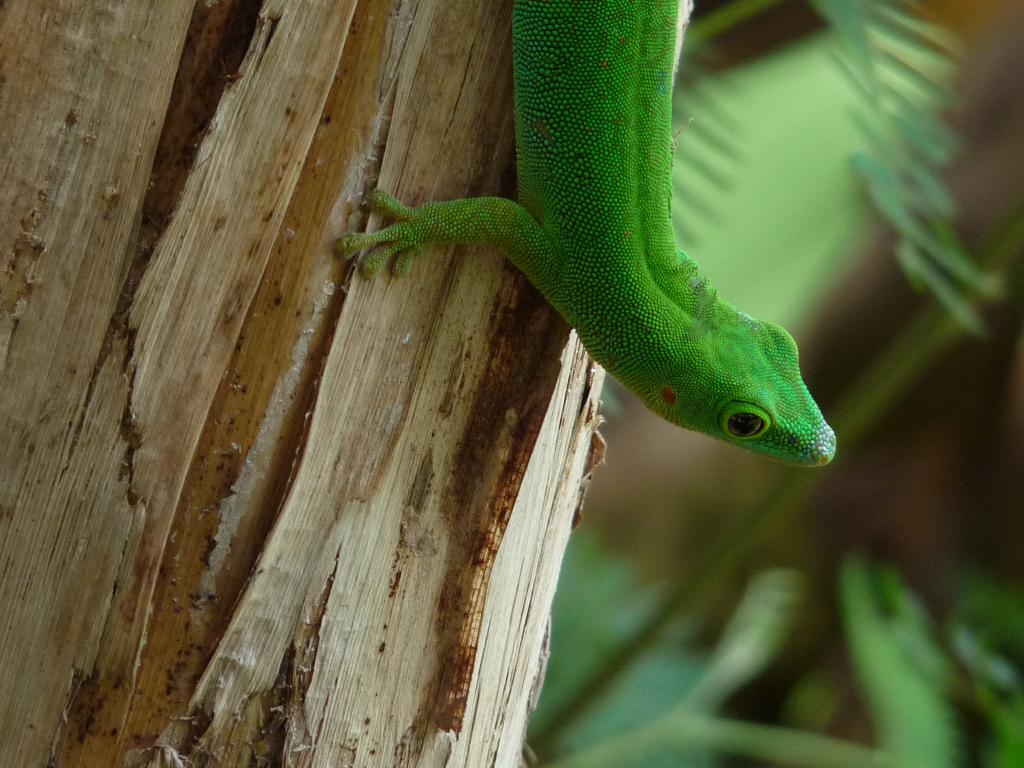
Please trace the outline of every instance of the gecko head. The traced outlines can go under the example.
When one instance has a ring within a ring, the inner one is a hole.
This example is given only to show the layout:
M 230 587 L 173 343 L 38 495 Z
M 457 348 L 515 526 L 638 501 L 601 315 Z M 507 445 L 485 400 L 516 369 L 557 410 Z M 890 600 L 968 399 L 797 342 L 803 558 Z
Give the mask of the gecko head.
M 797 346 L 787 331 L 772 323 L 757 321 L 722 301 L 714 324 L 700 324 L 687 335 L 671 369 L 668 381 L 660 382 L 656 391 L 644 393 L 651 408 L 672 422 L 733 444 L 793 464 L 818 467 L 832 461 L 836 445 L 835 435 L 809 392 L 800 372 Z

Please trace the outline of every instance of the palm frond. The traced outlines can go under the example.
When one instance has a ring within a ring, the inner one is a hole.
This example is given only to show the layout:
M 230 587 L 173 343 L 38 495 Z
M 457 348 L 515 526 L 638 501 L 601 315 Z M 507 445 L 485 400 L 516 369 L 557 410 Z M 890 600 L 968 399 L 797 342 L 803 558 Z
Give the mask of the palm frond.
M 940 117 L 953 101 L 950 81 L 957 68 L 954 40 L 940 27 L 920 17 L 914 4 L 905 0 L 816 0 L 816 4 L 841 43 L 840 63 L 843 73 L 854 83 L 861 102 L 855 118 L 867 147 L 853 158 L 853 166 L 863 180 L 877 208 L 899 234 L 896 257 L 914 286 L 928 290 L 967 328 L 980 333 L 982 324 L 966 295 L 968 289 L 991 295 L 997 283 L 970 260 L 951 223 L 956 209 L 940 175 L 955 153 L 956 138 Z

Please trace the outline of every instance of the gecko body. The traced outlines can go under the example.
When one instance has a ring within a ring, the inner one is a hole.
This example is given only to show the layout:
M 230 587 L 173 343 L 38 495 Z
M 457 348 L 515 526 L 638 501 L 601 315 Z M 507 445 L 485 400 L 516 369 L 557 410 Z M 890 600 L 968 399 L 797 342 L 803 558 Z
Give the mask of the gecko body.
M 518 202 L 498 197 L 473 198 L 407 207 L 378 190 L 372 206 L 396 222 L 381 231 L 343 236 L 338 249 L 347 256 L 371 247 L 362 272 L 370 276 L 393 258 L 397 273 L 406 272 L 422 246 L 431 242 L 499 246 L 574 328 L 592 356 L 661 416 L 678 425 L 794 464 L 828 464 L 835 451 L 835 437 L 801 379 L 795 342 L 783 328 L 751 318 L 720 298 L 694 261 L 677 248 L 670 214 L 673 152 L 671 97 L 679 40 L 677 0 L 515 0 L 513 26 Z

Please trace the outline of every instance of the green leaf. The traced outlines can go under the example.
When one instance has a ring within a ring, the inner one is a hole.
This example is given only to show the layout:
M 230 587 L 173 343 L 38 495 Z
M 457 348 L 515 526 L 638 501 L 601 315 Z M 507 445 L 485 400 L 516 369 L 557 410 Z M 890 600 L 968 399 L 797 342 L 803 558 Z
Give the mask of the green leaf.
M 733 693 L 759 673 L 775 657 L 790 628 L 799 593 L 799 582 L 792 571 L 774 570 L 763 573 L 753 580 L 709 659 L 679 647 L 659 647 L 639 658 L 601 701 L 590 709 L 559 741 L 559 753 L 570 755 L 562 765 L 669 768 L 711 765 L 710 745 L 704 743 L 699 733 L 690 733 L 685 725 L 675 725 L 681 714 L 713 713 Z M 557 613 L 553 632 L 557 638 L 559 630 Z
M 874 570 L 861 560 L 851 560 L 844 565 L 841 575 L 841 594 L 844 623 L 857 673 L 883 750 L 899 764 L 908 768 L 956 768 L 962 764 L 953 710 L 947 698 L 947 664 L 933 637 L 923 612 L 895 576 Z
M 991 647 L 974 628 L 958 624 L 951 632 L 952 645 L 958 659 L 980 685 L 997 692 L 1010 694 L 1021 693 L 1021 676 L 1009 660 Z
M 800 595 L 799 581 L 795 572 L 779 569 L 764 572 L 753 581 L 725 630 L 721 639 L 710 659 L 703 675 L 685 701 L 687 707 L 696 711 L 712 713 L 733 693 L 752 679 L 776 656 L 789 632 Z
M 914 196 L 924 211 L 936 218 L 948 220 L 955 213 L 955 203 L 941 180 L 932 168 L 921 163 L 909 162 L 906 169 Z
M 562 570 L 552 612 L 551 653 L 541 698 L 529 725 L 536 732 L 552 725 L 552 716 L 592 670 L 601 665 L 607 654 L 645 618 L 656 596 L 656 591 L 639 584 L 628 563 L 611 555 L 592 534 L 582 531 L 572 538 Z M 588 708 L 556 738 L 554 748 L 559 752 L 576 752 L 587 745 L 650 720 L 680 702 L 694 686 L 705 665 L 705 653 L 692 649 L 682 642 L 687 626 L 680 621 L 666 635 L 662 644 L 632 664 L 601 699 L 589 703 Z
M 702 267 L 722 296 L 756 317 L 792 326 L 807 316 L 824 286 L 833 282 L 837 269 L 869 229 L 871 210 L 848 166 L 848 155 L 862 145 L 850 118 L 850 106 L 859 101 L 849 81 L 828 64 L 834 45 L 830 34 L 817 34 L 722 76 L 703 81 L 693 96 L 685 89 L 676 109 L 678 144 L 675 171 L 677 195 L 672 203 L 680 241 Z M 732 153 L 716 153 L 710 162 L 704 157 L 709 150 L 695 131 L 713 133 L 736 148 Z M 713 183 L 700 170 L 707 161 L 721 174 L 728 174 L 728 188 Z M 815 98 L 795 98 L 810 93 Z
M 898 93 L 907 93 L 909 87 L 912 98 L 924 99 L 930 109 L 941 110 L 949 108 L 953 103 L 953 97 L 946 83 L 936 79 L 933 73 L 923 71 L 900 51 L 880 49 L 877 54 L 880 75 L 884 78 L 889 89 Z M 921 51 L 915 52 L 920 55 Z
M 921 114 L 918 108 L 905 94 L 898 92 L 891 92 L 888 97 L 896 103 L 890 117 L 903 138 L 908 141 L 907 150 L 913 153 L 906 161 L 916 160 L 937 170 L 943 167 L 951 161 L 959 147 L 960 141 L 956 134 L 944 123 L 935 120 L 926 114 Z
M 984 641 L 986 645 L 999 648 L 1001 652 L 1014 659 L 1019 666 L 1024 667 L 1024 593 L 1020 587 L 1002 583 L 980 572 L 970 572 L 960 581 L 955 616 L 955 625 L 968 627 Z
M 1012 703 L 994 705 L 990 715 L 990 722 L 993 733 L 992 746 L 987 763 L 990 768 L 1024 768 L 1024 703 L 1019 699 Z
M 961 293 L 954 288 L 944 274 L 940 272 L 930 260 L 925 258 L 913 241 L 905 240 L 897 245 L 897 258 L 916 287 L 931 291 L 936 298 L 955 318 L 960 325 L 976 335 L 983 335 L 984 325 L 977 312 Z
M 873 3 L 869 9 L 870 21 L 879 33 L 885 35 L 896 44 L 930 58 L 937 66 L 956 59 L 955 44 L 949 35 L 942 34 L 941 28 L 902 10 L 885 3 Z

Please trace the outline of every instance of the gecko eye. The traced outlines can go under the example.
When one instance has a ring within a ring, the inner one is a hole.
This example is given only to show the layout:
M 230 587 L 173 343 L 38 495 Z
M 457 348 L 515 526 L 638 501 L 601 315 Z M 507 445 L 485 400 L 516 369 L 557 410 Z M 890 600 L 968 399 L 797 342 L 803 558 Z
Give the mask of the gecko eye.
M 746 403 L 733 403 L 724 410 L 721 417 L 721 425 L 724 432 L 733 437 L 740 439 L 749 439 L 754 438 L 762 434 L 767 430 L 771 423 L 770 417 L 761 409 Z
M 763 431 L 765 424 L 764 420 L 755 414 L 742 412 L 731 415 L 727 424 L 729 433 L 738 438 L 749 438 L 755 436 Z

